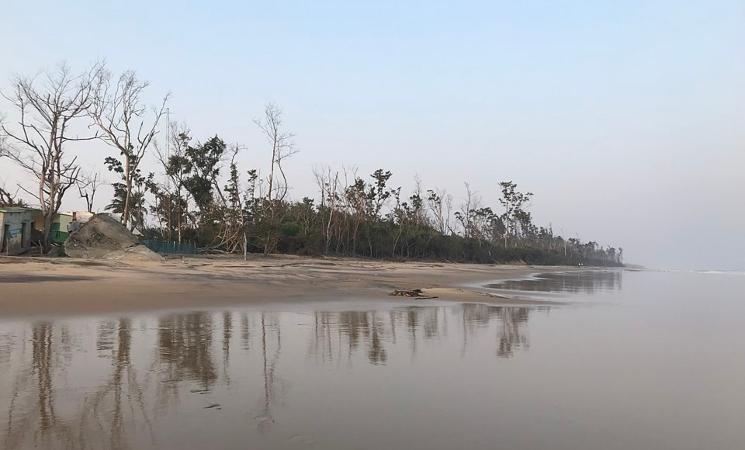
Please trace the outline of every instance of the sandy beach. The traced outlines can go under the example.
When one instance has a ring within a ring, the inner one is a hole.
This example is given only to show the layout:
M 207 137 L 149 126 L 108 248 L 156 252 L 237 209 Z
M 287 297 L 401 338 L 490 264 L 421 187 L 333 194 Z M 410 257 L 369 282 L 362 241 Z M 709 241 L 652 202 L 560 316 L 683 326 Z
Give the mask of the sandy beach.
M 38 315 L 87 314 L 192 308 L 204 308 L 256 302 L 320 300 L 358 298 L 386 298 L 395 289 L 422 289 L 425 296 L 435 296 L 442 300 L 497 303 L 543 303 L 532 299 L 497 292 L 483 287 L 490 282 L 524 277 L 536 273 L 571 270 L 576 268 L 517 265 L 483 265 L 425 262 L 388 262 L 335 258 L 309 258 L 285 256 L 253 256 L 247 261 L 231 257 L 196 257 L 168 259 L 161 263 L 69 259 L 0 257 L 0 315 L 4 317 Z

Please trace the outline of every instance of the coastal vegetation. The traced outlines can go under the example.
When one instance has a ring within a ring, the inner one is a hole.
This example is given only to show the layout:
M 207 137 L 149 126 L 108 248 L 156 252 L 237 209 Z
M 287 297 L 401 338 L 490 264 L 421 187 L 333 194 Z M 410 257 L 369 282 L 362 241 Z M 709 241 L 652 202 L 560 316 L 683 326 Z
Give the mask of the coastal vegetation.
M 65 66 L 38 77 L 20 77 L 13 81 L 11 92 L 2 93 L 8 109 L 0 128 L 0 163 L 12 162 L 28 176 L 19 188 L 40 209 L 43 219 L 41 245 L 48 249 L 52 218 L 59 212 L 64 200 L 77 191 L 91 212 L 97 189 L 103 184 L 101 170 L 85 170 L 71 149 L 77 141 L 99 141 L 111 149 L 102 159 L 102 168 L 116 178 L 112 183 L 114 195 L 104 209 L 120 217 L 123 225 L 149 239 L 194 244 L 203 252 L 353 256 L 380 259 L 418 259 L 486 263 L 523 261 L 530 264 L 622 265 L 622 250 L 555 234 L 551 226 L 535 225 L 529 206 L 533 193 L 521 191 L 511 179 L 494 183 L 500 195 L 498 205 L 485 205 L 466 182 L 464 200 L 456 205 L 451 194 L 413 179 L 408 190 L 394 182 L 393 172 L 384 166 L 367 175 L 351 169 L 315 168 L 316 192 L 298 199 L 290 198 L 286 164 L 296 152 L 293 134 L 285 128 L 281 108 L 268 103 L 262 118 L 254 121 L 255 128 L 266 137 L 267 174 L 250 167 L 238 167 L 239 145 L 230 146 L 217 135 L 199 141 L 186 126 L 167 121 L 168 94 L 153 109 L 144 104 L 143 95 L 149 84 L 130 71 L 116 77 L 101 63 L 76 76 Z M 0 189 L 0 199 L 7 205 L 22 204 L 9 191 Z M 147 155 L 155 158 L 158 167 L 142 165 Z M 158 146 L 156 136 L 162 132 L 167 144 Z

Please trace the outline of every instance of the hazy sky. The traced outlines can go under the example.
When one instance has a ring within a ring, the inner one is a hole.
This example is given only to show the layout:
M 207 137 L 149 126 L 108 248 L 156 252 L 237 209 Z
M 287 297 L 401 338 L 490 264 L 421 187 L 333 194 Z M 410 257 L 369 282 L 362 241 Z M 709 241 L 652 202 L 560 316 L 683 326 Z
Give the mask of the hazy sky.
M 199 140 L 215 134 L 246 146 L 241 158 L 242 169 L 267 167 L 268 153 L 251 119 L 261 114 L 264 102 L 273 101 L 282 107 L 300 153 L 287 163 L 293 197 L 316 196 L 311 168 L 323 165 L 357 167 L 363 176 L 381 167 L 394 171 L 393 183 L 411 191 L 417 174 L 425 187 L 447 188 L 459 204 L 467 180 L 488 204 L 497 204 L 497 181 L 510 179 L 536 194 L 531 208 L 537 221 L 573 237 L 624 247 L 627 261 L 660 267 L 745 268 L 745 1 L 420 1 L 331 2 L 161 1 L 4 0 L 0 13 L 0 89 L 7 89 L 12 74 L 31 74 L 65 60 L 77 71 L 102 58 L 115 70 L 133 69 L 150 82 L 149 103 L 171 91 L 173 119 L 186 122 Z M 80 149 L 87 166 L 101 169 L 108 149 L 102 145 Z M 21 177 L 8 160 L 0 160 L 0 184 L 11 189 Z M 82 204 L 71 195 L 66 210 Z M 0 103 L 0 112 L 11 117 L 6 103 Z

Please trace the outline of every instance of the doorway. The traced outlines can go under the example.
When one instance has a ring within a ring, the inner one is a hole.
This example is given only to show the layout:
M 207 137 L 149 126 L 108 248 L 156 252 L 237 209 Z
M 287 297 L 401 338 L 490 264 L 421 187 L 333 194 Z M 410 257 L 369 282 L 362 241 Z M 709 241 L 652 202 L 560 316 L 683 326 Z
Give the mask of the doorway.
M 0 248 L 0 253 L 7 253 L 8 251 L 8 244 L 10 237 L 10 226 L 9 224 L 5 224 L 3 228 L 2 241 L 0 245 L 3 248 Z

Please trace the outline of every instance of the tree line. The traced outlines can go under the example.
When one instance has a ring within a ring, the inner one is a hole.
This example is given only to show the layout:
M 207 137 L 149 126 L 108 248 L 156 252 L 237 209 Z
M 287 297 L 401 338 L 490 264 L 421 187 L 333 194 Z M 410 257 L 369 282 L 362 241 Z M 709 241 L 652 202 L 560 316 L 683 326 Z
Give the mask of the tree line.
M 537 264 L 621 265 L 623 250 L 556 235 L 551 228 L 535 225 L 528 207 L 533 193 L 520 191 L 513 181 L 503 181 L 494 187 L 500 192 L 499 205 L 486 206 L 466 182 L 464 202 L 454 207 L 452 195 L 438 188 L 424 189 L 416 179 L 411 193 L 394 184 L 392 171 L 382 168 L 363 176 L 352 170 L 314 169 L 317 193 L 299 200 L 288 198 L 287 160 L 295 154 L 293 135 L 284 126 L 281 108 L 269 103 L 254 124 L 266 139 L 267 173 L 237 165 L 241 146 L 228 144 L 218 135 L 198 141 L 184 124 L 168 123 L 165 149 L 156 140 L 168 107 L 169 94 L 153 107 L 146 106 L 142 97 L 149 84 L 130 70 L 116 76 L 103 64 L 96 64 L 83 73 L 73 74 L 66 65 L 34 77 L 19 77 L 13 80 L 11 91 L 2 93 L 16 120 L 0 122 L 0 158 L 12 161 L 28 175 L 29 182 L 18 187 L 39 205 L 43 219 L 42 245 L 49 249 L 51 224 L 68 193 L 76 191 L 92 212 L 97 190 L 106 182 L 99 171 L 86 172 L 69 147 L 80 141 L 100 141 L 111 149 L 102 166 L 117 178 L 112 184 L 114 195 L 105 209 L 120 216 L 123 225 L 152 239 L 195 243 L 202 251 L 234 253 L 289 253 L 307 255 L 332 255 L 387 259 L 426 259 L 486 263 L 520 261 Z M 145 173 L 142 163 L 147 155 L 155 156 L 159 170 Z M 23 204 L 7 191 L 0 190 L 0 204 Z

